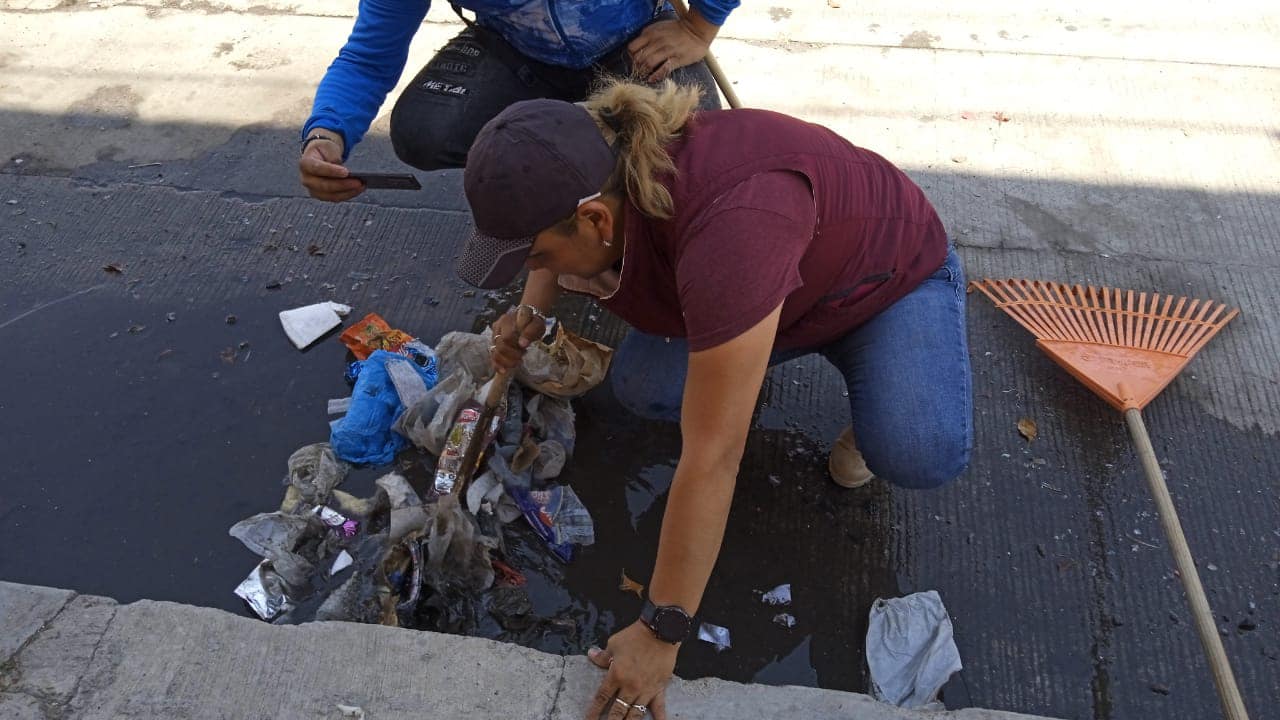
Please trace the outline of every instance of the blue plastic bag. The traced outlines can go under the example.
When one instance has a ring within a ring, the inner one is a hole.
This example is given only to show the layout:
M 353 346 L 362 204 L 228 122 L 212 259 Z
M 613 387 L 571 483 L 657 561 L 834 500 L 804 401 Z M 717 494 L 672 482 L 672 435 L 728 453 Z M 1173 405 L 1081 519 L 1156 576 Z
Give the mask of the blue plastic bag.
M 422 379 L 426 391 L 434 387 L 438 380 L 435 357 L 423 357 L 423 364 L 418 363 L 419 358 L 409 358 L 401 354 L 378 350 L 362 363 L 352 394 L 351 404 L 346 416 L 332 423 L 330 444 L 339 459 L 356 464 L 386 464 L 392 462 L 397 452 L 406 446 L 407 439 L 392 431 L 392 426 L 405 409 L 387 367 L 388 363 L 402 363 L 401 368 L 409 367 Z

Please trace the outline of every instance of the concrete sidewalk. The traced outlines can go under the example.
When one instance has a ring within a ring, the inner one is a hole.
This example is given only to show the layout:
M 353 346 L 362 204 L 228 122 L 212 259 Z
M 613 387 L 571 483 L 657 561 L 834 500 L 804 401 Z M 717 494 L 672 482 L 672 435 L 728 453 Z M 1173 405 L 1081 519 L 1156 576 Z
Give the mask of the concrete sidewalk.
M 111 600 L 62 590 L 0 582 L 0 716 L 8 720 L 54 720 L 230 718 L 314 719 L 343 717 L 338 705 L 360 707 L 368 720 L 439 718 L 459 720 L 503 718 L 573 720 L 581 718 L 601 674 L 583 657 L 561 657 L 487 640 L 348 623 L 313 623 L 301 626 L 274 626 L 215 610 L 147 600 L 120 606 Z M 668 693 L 670 717 L 715 720 L 806 718 L 874 720 L 1035 720 L 1030 715 L 975 709 L 938 713 L 900 710 L 859 694 L 808 688 L 752 686 L 718 680 L 676 681 Z

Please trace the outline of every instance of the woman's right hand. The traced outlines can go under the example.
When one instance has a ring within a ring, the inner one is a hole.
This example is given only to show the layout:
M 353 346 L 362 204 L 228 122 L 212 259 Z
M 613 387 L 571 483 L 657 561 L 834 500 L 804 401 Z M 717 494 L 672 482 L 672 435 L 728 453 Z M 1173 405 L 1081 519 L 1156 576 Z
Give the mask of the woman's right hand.
M 521 364 L 524 353 L 530 344 L 542 338 L 546 331 L 544 319 L 540 312 L 536 314 L 529 312 L 519 313 L 517 307 L 512 307 L 492 324 L 491 362 L 496 371 L 511 371 Z M 526 315 L 528 319 L 521 329 L 517 329 L 517 315 Z
M 308 190 L 311 197 L 322 200 L 336 202 L 348 200 L 364 192 L 364 184 L 358 180 L 348 178 L 349 171 L 342 164 L 344 148 L 342 137 L 331 131 L 316 129 L 311 134 L 324 137 L 307 143 L 299 159 L 299 169 L 302 183 Z

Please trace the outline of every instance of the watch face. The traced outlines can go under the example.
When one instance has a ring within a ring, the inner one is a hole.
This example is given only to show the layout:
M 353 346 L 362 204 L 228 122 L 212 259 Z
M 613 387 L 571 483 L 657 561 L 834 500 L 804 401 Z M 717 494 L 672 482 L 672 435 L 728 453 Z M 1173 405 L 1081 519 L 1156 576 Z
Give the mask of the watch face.
M 653 626 L 656 635 L 661 639 L 668 642 L 679 642 L 685 639 L 689 630 L 690 621 L 689 617 L 679 610 L 674 608 L 658 608 L 654 615 Z

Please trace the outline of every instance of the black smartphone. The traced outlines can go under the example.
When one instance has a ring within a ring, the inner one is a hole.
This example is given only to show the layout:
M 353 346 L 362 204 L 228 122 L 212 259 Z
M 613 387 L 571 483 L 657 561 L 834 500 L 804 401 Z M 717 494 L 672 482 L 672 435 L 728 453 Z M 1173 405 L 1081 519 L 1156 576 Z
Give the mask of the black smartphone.
M 367 189 L 421 190 L 421 185 L 414 175 L 406 173 L 367 173 L 351 172 L 347 177 L 362 181 Z

